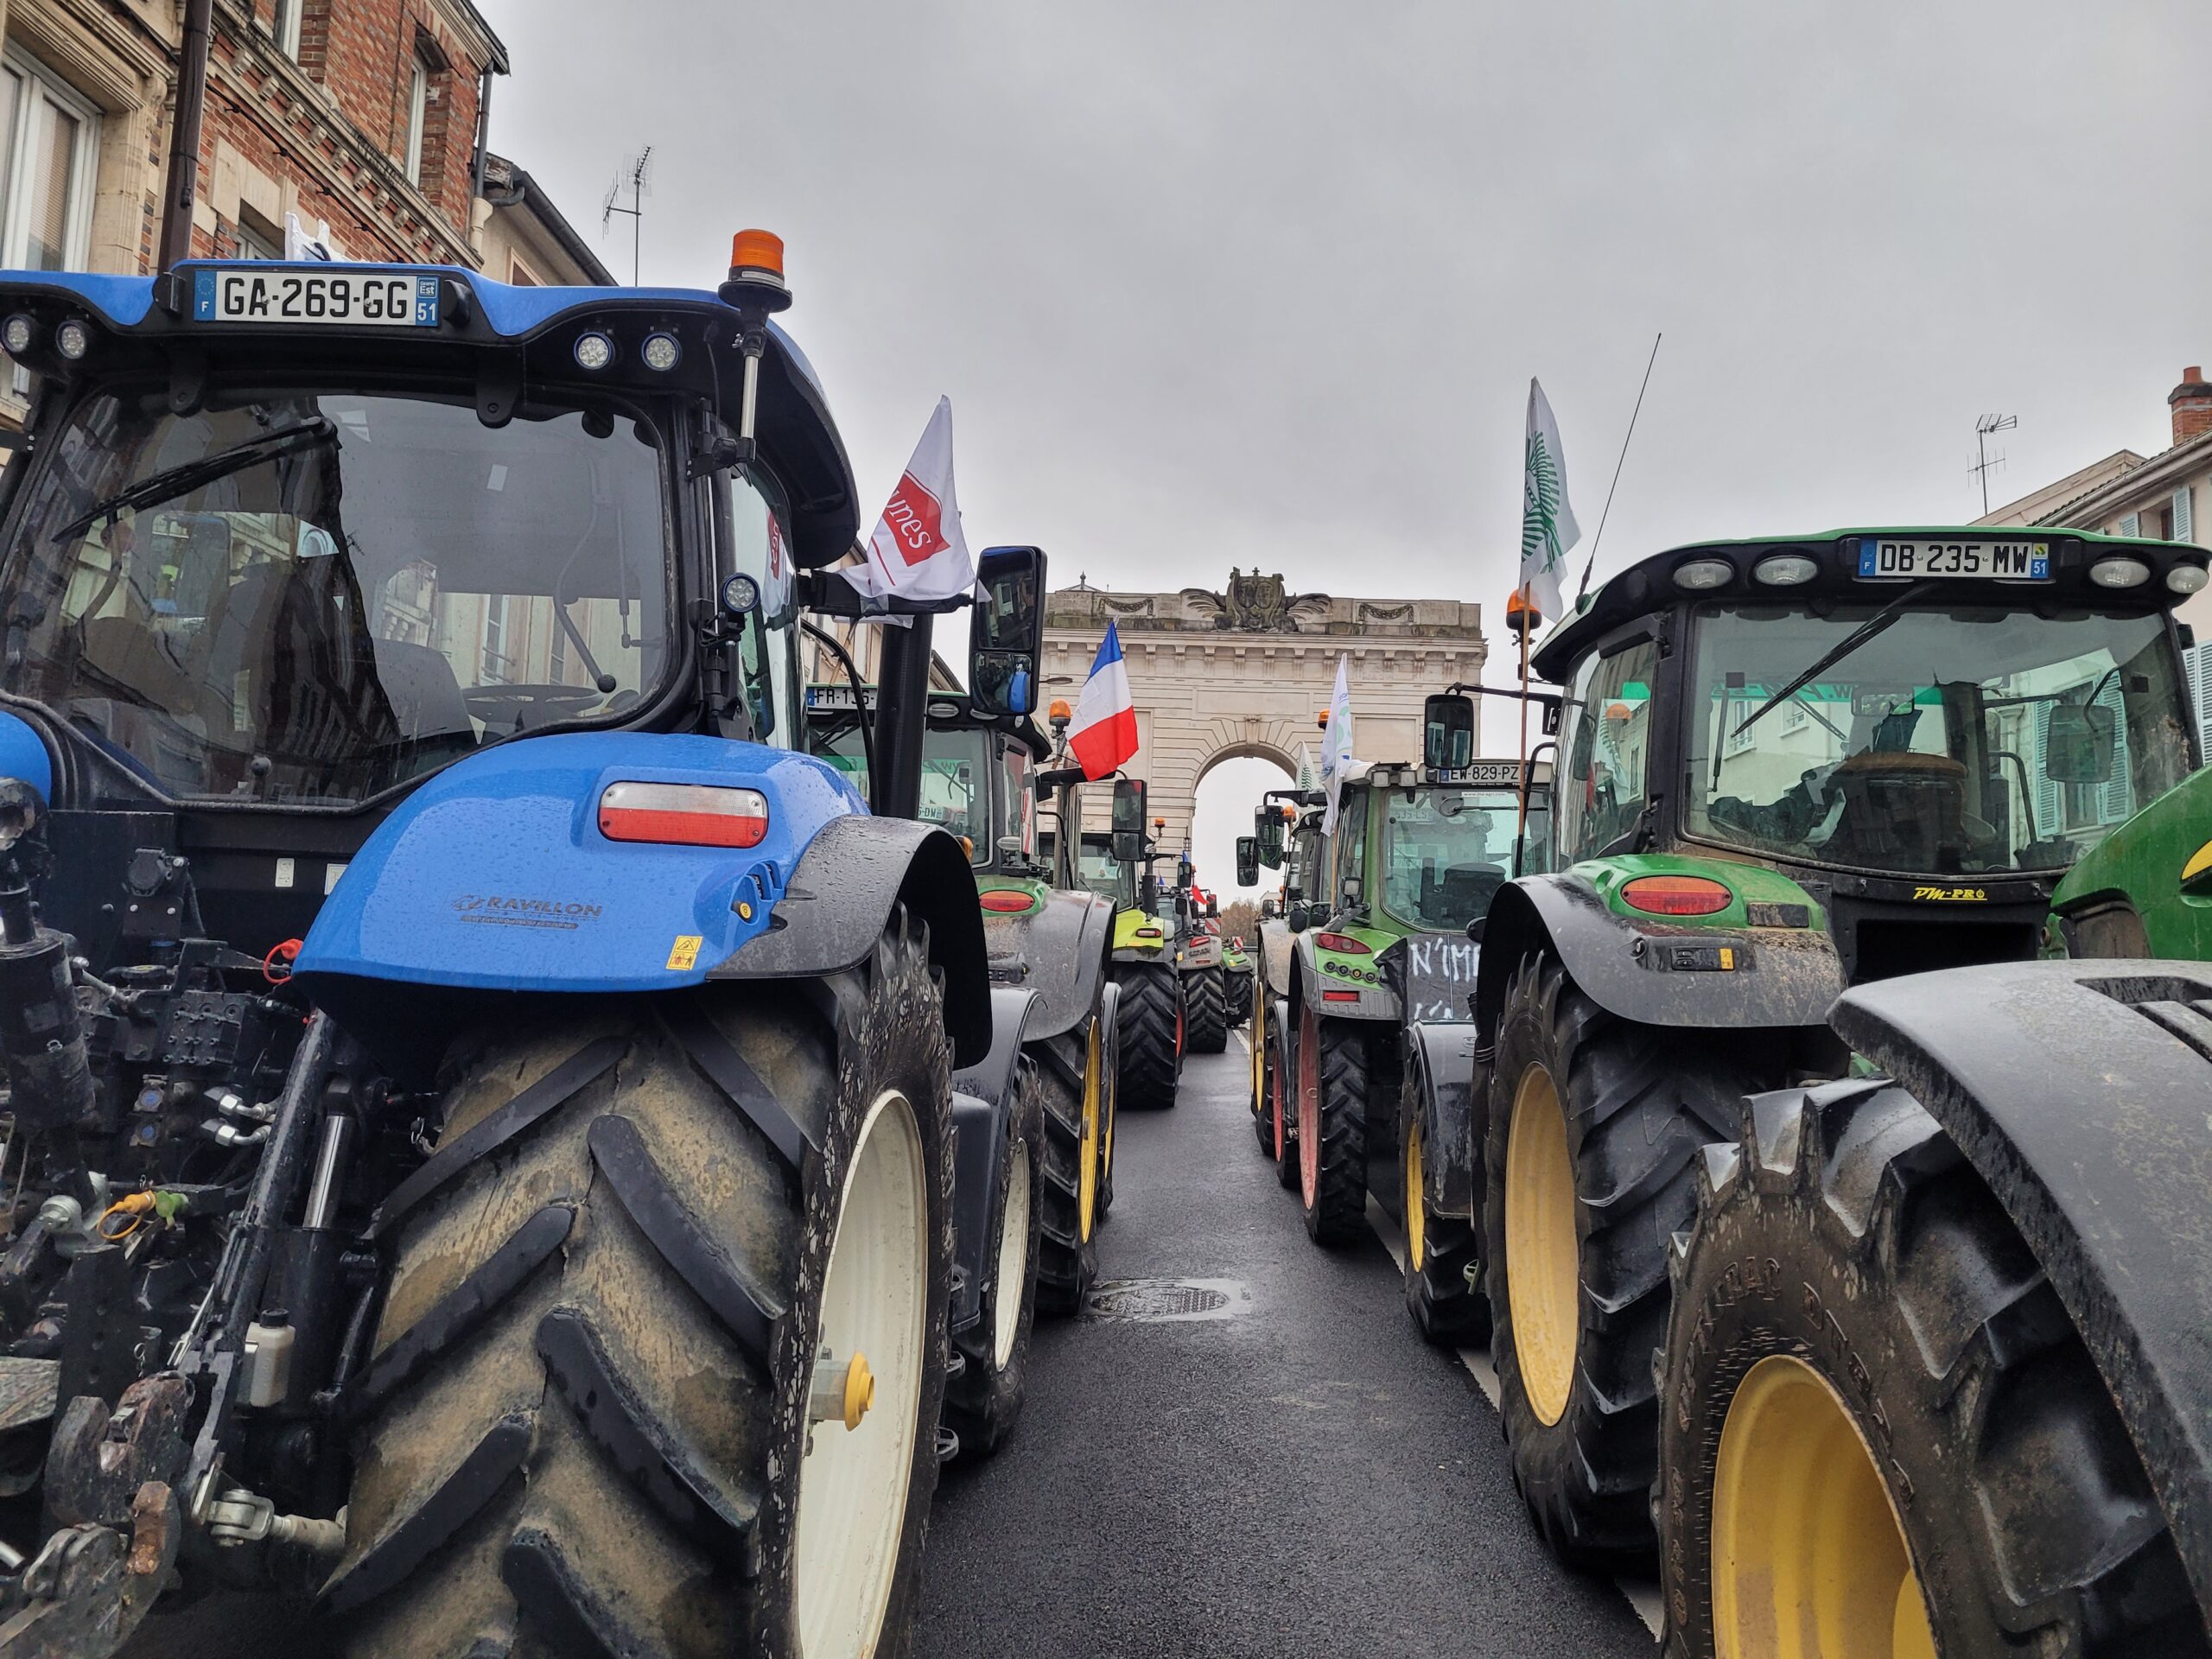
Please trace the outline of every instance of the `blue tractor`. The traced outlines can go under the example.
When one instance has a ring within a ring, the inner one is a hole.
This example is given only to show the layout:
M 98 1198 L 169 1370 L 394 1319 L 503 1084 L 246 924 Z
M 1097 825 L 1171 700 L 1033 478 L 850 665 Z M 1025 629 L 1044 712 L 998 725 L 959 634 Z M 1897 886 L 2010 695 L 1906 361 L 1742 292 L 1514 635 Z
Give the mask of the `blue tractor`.
M 976 886 L 959 842 L 917 818 L 931 619 L 887 630 L 872 802 L 804 749 L 800 637 L 807 611 L 855 614 L 864 602 L 831 568 L 856 543 L 855 485 L 817 376 L 770 315 L 788 303 L 779 241 L 747 232 L 719 291 L 511 288 L 457 269 L 195 264 L 149 279 L 0 272 L 0 344 L 32 379 L 31 412 L 0 489 L 0 1651 L 54 1656 L 111 1653 L 167 1589 L 314 1587 L 353 1656 L 753 1652 L 840 1656 L 904 1649 L 939 1459 L 950 1332 L 995 1316 L 991 1207 L 1015 1135 L 1023 991 L 990 987 Z M 985 704 L 1027 714 L 1041 624 L 1042 555 L 1014 548 L 981 560 L 970 678 Z

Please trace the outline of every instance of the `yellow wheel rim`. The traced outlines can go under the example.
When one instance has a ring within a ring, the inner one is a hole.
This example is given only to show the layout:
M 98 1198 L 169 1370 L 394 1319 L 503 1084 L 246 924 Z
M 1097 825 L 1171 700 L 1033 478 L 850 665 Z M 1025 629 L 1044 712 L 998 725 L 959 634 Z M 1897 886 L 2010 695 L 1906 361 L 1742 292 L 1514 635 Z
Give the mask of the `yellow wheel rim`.
M 1268 1110 L 1264 1082 L 1265 1071 L 1264 1065 L 1266 1016 L 1265 998 L 1255 987 L 1249 1033 L 1252 1109 L 1255 1118 Z
M 1404 1155 L 1405 1178 L 1404 1210 L 1409 1259 L 1415 1272 L 1425 1267 L 1425 1182 L 1420 1122 L 1417 1116 L 1409 1126 Z
M 1506 1270 L 1514 1347 L 1524 1389 L 1538 1418 L 1547 1425 L 1557 1423 L 1565 1413 L 1575 1369 L 1580 1323 L 1579 1254 L 1573 1170 L 1568 1153 L 1564 1116 L 1553 1079 L 1541 1065 L 1532 1065 L 1523 1073 L 1516 1092 L 1509 1132 L 1505 1185 Z
M 1722 1428 L 1716 1464 L 1711 1548 L 1715 1642 L 1718 1659 L 1936 1659 L 1930 1620 L 1901 1526 L 1870 1449 L 1840 1395 L 1820 1373 L 1796 1357 L 1775 1354 L 1756 1363 L 1738 1388 Z
M 1087 1040 L 1077 1181 L 1078 1225 L 1080 1240 L 1086 1243 L 1091 1236 L 1095 1216 L 1101 1147 L 1102 1040 L 1098 1020 L 1092 1020 Z

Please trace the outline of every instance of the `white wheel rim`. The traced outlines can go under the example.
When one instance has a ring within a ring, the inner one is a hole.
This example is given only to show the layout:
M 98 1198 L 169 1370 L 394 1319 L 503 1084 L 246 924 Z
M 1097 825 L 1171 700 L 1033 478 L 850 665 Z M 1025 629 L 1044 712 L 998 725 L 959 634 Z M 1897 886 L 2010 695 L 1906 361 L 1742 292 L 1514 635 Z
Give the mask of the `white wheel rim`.
M 1031 1193 L 1028 1147 L 1019 1141 L 1014 1144 L 996 1268 L 994 1319 L 994 1364 L 1001 1372 L 1013 1357 L 1027 1281 Z
M 815 1426 L 800 1470 L 794 1577 L 801 1649 L 809 1659 L 861 1659 L 875 1649 L 896 1573 L 916 1445 L 928 1294 L 928 1216 L 920 1137 L 912 1107 L 901 1093 L 888 1090 L 874 1103 L 860 1130 L 845 1180 L 823 1283 L 821 1338 L 841 1366 L 859 1352 L 876 1379 L 874 1403 L 855 1429 L 834 1421 Z

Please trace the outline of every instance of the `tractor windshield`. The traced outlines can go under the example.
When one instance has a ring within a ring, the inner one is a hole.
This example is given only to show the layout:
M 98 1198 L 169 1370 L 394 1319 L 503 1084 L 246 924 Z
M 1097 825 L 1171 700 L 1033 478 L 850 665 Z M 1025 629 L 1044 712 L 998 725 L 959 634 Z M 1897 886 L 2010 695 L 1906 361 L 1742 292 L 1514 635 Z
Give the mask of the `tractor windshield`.
M 1117 906 L 1127 908 L 1136 906 L 1138 896 L 1134 868 L 1112 858 L 1109 838 L 1085 832 L 1080 843 L 1079 877 L 1084 887 L 1115 901 Z
M 2137 808 L 2179 781 L 2190 766 L 2183 684 L 2161 615 L 2060 609 L 1910 608 L 1884 618 L 1876 604 L 1827 607 L 1715 605 L 1699 607 L 1685 747 L 1688 832 L 1789 860 L 1902 874 L 2062 870 Z M 1857 634 L 1855 645 L 1785 698 L 1776 695 Z
M 162 389 L 92 394 L 40 446 L 3 575 L 6 690 L 40 702 L 156 790 L 175 798 L 318 804 L 354 804 L 492 742 L 557 721 L 615 718 L 654 694 L 667 665 L 668 572 L 661 455 L 649 424 L 569 410 L 487 429 L 468 403 L 417 397 L 270 393 L 264 400 L 178 416 Z
M 1486 912 L 1496 893 L 1511 877 L 1520 810 L 1517 793 L 1513 791 L 1424 786 L 1415 791 L 1382 790 L 1382 906 L 1394 918 L 1419 929 L 1458 931 Z M 1541 798 L 1531 802 L 1528 830 L 1529 852 L 1536 855 L 1547 839 L 1545 815 Z

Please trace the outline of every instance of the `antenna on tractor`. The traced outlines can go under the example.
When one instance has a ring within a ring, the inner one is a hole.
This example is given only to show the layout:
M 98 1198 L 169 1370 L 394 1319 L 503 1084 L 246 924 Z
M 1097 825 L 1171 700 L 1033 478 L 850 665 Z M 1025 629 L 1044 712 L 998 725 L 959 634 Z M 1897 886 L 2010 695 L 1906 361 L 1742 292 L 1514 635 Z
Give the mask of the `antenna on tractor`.
M 633 223 L 633 286 L 639 285 L 641 251 L 642 202 L 651 193 L 652 147 L 649 145 L 627 160 L 610 186 L 602 205 L 602 235 L 608 232 L 613 216 L 621 214 L 632 217 Z M 626 187 L 632 196 L 632 206 L 620 206 L 620 197 Z
M 2014 429 L 2017 426 L 2017 417 L 2009 415 L 1983 414 L 1977 418 L 1975 428 L 1977 441 L 1977 463 L 1972 470 L 1980 478 L 1982 500 L 1982 515 L 1986 518 L 1990 512 L 1987 485 L 1988 473 L 1993 468 L 2002 469 L 2006 456 L 2001 452 L 1993 458 L 1986 454 L 1986 442 L 1987 437 L 1995 433 Z

